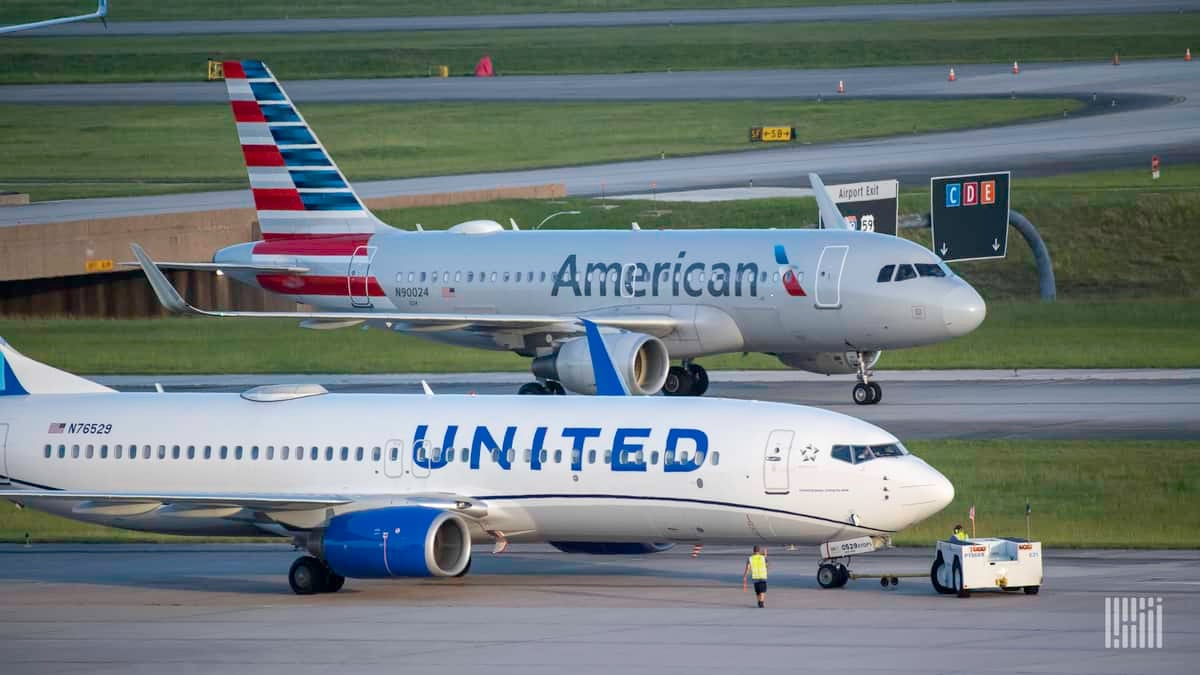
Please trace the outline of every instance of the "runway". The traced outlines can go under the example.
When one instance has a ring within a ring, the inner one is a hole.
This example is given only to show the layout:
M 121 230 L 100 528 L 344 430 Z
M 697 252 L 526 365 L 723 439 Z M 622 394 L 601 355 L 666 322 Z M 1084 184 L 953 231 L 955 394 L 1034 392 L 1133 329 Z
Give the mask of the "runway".
M 1046 578 L 1040 595 L 978 593 L 966 600 L 936 594 L 925 579 L 904 579 L 897 590 L 885 592 L 872 580 L 854 581 L 841 590 L 821 590 L 816 586 L 814 552 L 772 549 L 768 609 L 758 611 L 740 588 L 745 550 L 710 546 L 695 560 L 686 546 L 656 555 L 608 557 L 560 554 L 546 546 L 516 546 L 500 556 L 478 547 L 470 576 L 452 580 L 351 581 L 336 595 L 298 597 L 289 592 L 284 573 L 296 553 L 281 545 L 66 545 L 0 546 L 0 659 L 9 675 L 51 672 L 125 673 L 212 672 L 235 668 L 241 674 L 369 673 L 611 673 L 615 669 L 677 673 L 709 672 L 1104 673 L 1192 673 L 1200 650 L 1200 553 L 1193 551 L 1046 551 Z M 1105 597 L 1129 595 L 1163 598 L 1163 649 L 1105 649 Z M 928 573 L 929 551 L 900 549 L 858 557 L 853 566 L 857 572 Z
M 777 401 L 816 406 L 859 417 L 881 426 L 903 440 L 955 438 L 964 439 L 1006 438 L 1027 439 L 1200 439 L 1200 370 L 1140 370 L 1136 371 L 915 371 L 881 371 L 875 379 L 884 386 L 884 401 L 875 406 L 857 406 L 850 401 L 853 376 L 828 377 L 791 371 L 712 373 L 708 396 Z M 170 390 L 239 392 L 264 383 L 319 382 L 334 392 L 420 393 L 420 379 L 429 381 L 437 394 L 511 394 L 531 376 L 522 373 L 460 374 L 425 376 L 361 376 L 275 375 L 143 377 L 139 376 L 96 377 L 96 381 L 128 391 L 149 391 L 157 380 Z
M 1050 16 L 1151 14 L 1196 10 L 1200 5 L 1196 0 L 1141 0 L 1135 4 L 1124 0 L 1025 0 L 978 3 L 935 2 L 919 4 L 858 5 L 818 7 L 797 7 L 609 12 L 573 12 L 452 16 L 290 19 L 280 18 L 241 20 L 124 21 L 118 19 L 119 7 L 113 10 L 114 18 L 106 26 L 96 22 L 69 24 L 27 32 L 30 37 L 109 35 L 281 34 L 288 33 L 452 30 L 491 30 L 525 28 L 545 29 L 575 27 L 594 28 L 627 26 L 767 23 L 794 22 L 977 19 Z
M 1015 78 L 1005 65 L 963 66 L 955 83 L 947 82 L 942 66 L 853 69 L 849 70 L 658 73 L 623 75 L 478 78 L 337 81 L 284 84 L 300 101 L 306 93 L 355 100 L 350 94 L 358 90 L 366 100 L 484 98 L 493 100 L 643 97 L 691 98 L 698 95 L 752 98 L 764 95 L 837 98 L 833 91 L 840 78 L 856 95 L 919 97 L 1022 95 L 1076 96 L 1108 103 L 1109 112 L 987 128 L 820 145 L 796 145 L 777 149 L 544 169 L 365 182 L 355 186 L 364 198 L 437 193 L 501 186 L 564 184 L 570 196 L 599 195 L 602 182 L 610 194 L 643 192 L 653 180 L 660 191 L 739 185 L 802 185 L 813 170 L 834 181 L 935 175 L 987 167 L 1025 172 L 1143 163 L 1150 153 L 1161 155 L 1168 164 L 1197 154 L 1200 143 L 1200 79 L 1196 64 L 1181 60 L 1130 62 L 1117 68 L 1106 64 L 1030 64 Z M 90 199 L 37 203 L 0 209 L 0 226 L 247 207 L 253 204 L 248 190 L 139 197 Z M 3 89 L 9 102 L 97 102 L 108 100 L 143 103 L 164 97 L 185 100 L 195 92 L 205 100 L 224 100 L 222 84 L 152 83 L 148 84 L 8 86 Z

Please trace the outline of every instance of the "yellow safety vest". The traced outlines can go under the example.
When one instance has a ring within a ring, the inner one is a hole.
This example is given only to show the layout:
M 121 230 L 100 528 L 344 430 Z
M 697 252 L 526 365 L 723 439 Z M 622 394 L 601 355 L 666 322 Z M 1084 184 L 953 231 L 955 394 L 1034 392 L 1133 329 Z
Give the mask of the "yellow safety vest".
M 966 541 L 968 538 L 966 532 L 960 530 L 956 530 L 952 536 L 952 540 L 957 541 Z
M 755 554 L 750 556 L 749 561 L 751 569 L 751 575 L 754 580 L 767 580 L 767 568 L 766 557 L 761 554 Z

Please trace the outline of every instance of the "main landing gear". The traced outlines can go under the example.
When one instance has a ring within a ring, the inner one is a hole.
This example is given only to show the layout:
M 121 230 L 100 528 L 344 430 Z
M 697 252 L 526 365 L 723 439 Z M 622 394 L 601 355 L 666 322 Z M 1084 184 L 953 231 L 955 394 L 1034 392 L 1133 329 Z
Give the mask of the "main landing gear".
M 532 382 L 522 385 L 518 391 L 518 395 L 565 395 L 565 389 L 559 382 L 547 379 L 544 383 L 540 382 Z
M 302 556 L 292 563 L 289 573 L 289 583 L 293 591 L 299 595 L 307 595 L 321 593 L 333 593 L 339 591 L 345 583 L 345 577 L 337 574 L 322 561 L 312 556 Z
M 857 377 L 859 381 L 852 390 L 852 398 L 857 405 L 870 405 L 877 404 L 882 398 L 882 389 L 878 383 L 870 381 L 870 376 L 874 374 L 868 370 L 866 356 L 863 352 L 857 352 L 858 362 L 858 370 Z
M 700 365 L 686 361 L 682 366 L 672 366 L 669 370 L 664 384 L 662 388 L 662 393 L 667 396 L 701 396 L 707 391 L 709 384 L 709 378 L 706 370 Z

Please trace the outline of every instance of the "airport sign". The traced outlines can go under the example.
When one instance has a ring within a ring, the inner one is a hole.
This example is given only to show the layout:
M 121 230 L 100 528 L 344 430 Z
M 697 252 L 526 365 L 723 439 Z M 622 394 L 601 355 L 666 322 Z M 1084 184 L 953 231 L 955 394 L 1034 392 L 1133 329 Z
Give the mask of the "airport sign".
M 827 186 L 827 190 L 832 197 L 848 226 L 852 229 L 895 235 L 897 231 L 898 213 L 898 180 L 886 180 Z
M 750 130 L 750 142 L 788 142 L 796 139 L 795 129 L 791 127 L 773 126 L 766 127 L 752 127 Z
M 1009 216 L 1011 171 L 990 173 L 937 177 L 931 178 L 931 224 L 933 251 L 945 261 L 954 261 L 1002 258 L 1006 256 Z

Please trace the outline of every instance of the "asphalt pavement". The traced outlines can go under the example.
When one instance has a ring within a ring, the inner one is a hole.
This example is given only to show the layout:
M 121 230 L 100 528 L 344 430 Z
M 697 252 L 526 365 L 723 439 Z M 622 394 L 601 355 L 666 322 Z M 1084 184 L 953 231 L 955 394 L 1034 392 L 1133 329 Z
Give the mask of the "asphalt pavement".
M 337 32 L 455 30 L 544 29 L 573 27 L 592 28 L 631 26 L 653 26 L 798 22 L 969 19 L 1094 15 L 1099 14 L 1122 15 L 1194 11 L 1200 8 L 1198 0 L 1038 0 L 977 2 L 935 2 L 912 4 L 853 5 L 818 7 L 796 7 L 608 12 L 574 12 L 461 16 L 326 18 L 295 19 L 284 17 L 244 20 L 124 21 L 120 20 L 120 3 L 114 3 L 107 26 L 97 22 L 69 24 L 23 33 L 29 37 L 102 35 L 121 36 L 148 35 L 154 36 L 208 34 L 265 34 Z M 331 5 L 330 14 L 338 14 L 338 9 Z
M 447 674 L 652 672 L 656 673 L 803 672 L 937 673 L 1193 673 L 1200 654 L 1200 552 L 1045 550 L 1045 580 L 1039 595 L 976 592 L 969 600 L 935 594 L 928 581 L 930 550 L 900 549 L 856 557 L 851 568 L 858 573 L 918 574 L 885 592 L 874 579 L 854 581 L 839 591 L 817 588 L 815 551 L 772 548 L 767 609 L 757 610 L 740 582 L 747 552 L 741 548 L 708 546 L 694 559 L 687 546 L 648 556 L 563 555 L 547 546 L 515 545 L 499 556 L 477 546 L 470 575 L 460 579 L 350 580 L 338 594 L 299 597 L 288 591 L 285 572 L 296 555 L 288 546 L 64 545 L 0 546 L 0 660 L 7 675 L 34 673 L 175 673 L 236 672 L 242 675 L 404 672 Z M 1105 597 L 1151 597 L 1162 602 L 1162 648 L 1106 649 Z

